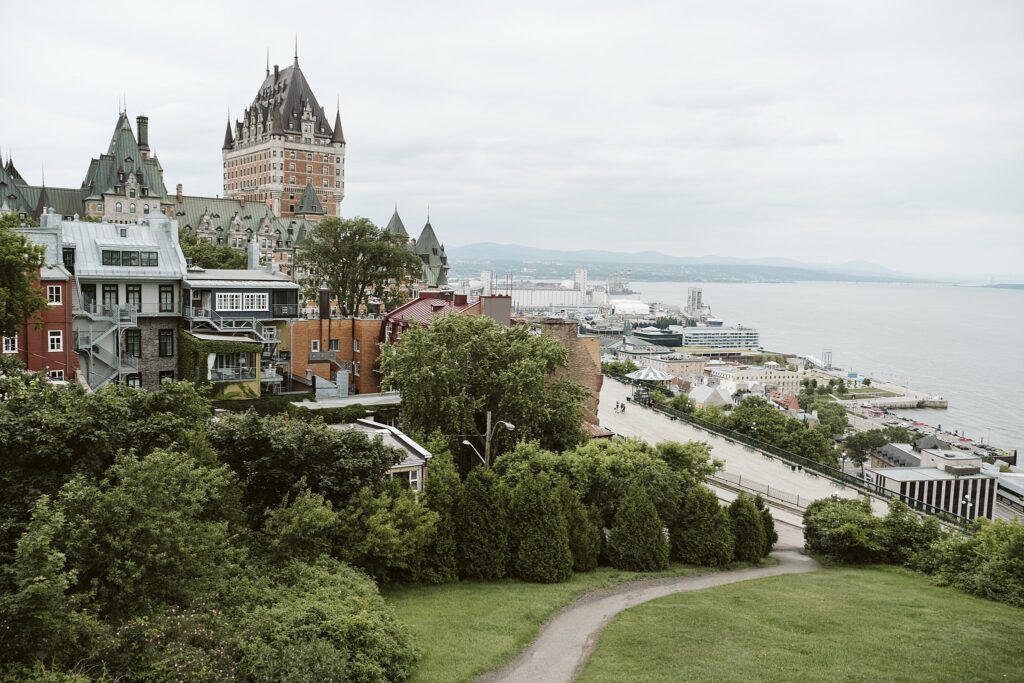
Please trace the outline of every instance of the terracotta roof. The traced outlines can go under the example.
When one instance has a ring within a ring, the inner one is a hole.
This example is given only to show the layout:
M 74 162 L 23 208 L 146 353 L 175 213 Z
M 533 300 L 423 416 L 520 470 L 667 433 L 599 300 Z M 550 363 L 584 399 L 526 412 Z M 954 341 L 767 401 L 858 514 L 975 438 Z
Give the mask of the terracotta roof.
M 396 321 L 413 322 L 428 326 L 434 317 L 454 312 L 458 313 L 463 312 L 477 305 L 477 302 L 456 305 L 444 299 L 438 298 L 419 298 L 396 309 L 386 316 L 388 321 Z
M 599 425 L 596 425 L 585 421 L 581 423 L 584 430 L 588 433 L 591 438 L 610 438 L 616 435 L 610 430 Z

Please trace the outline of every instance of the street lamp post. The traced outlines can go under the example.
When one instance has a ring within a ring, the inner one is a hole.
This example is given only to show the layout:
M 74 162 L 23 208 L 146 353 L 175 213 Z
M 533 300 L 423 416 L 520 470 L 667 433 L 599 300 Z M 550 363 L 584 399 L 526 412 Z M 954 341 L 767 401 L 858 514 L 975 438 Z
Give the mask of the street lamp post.
M 969 495 L 965 495 L 962 501 L 965 511 L 964 517 L 970 522 L 970 512 L 972 505 L 971 499 Z
M 498 421 L 492 425 L 491 411 L 487 411 L 486 416 L 486 423 L 484 457 L 485 466 L 490 467 L 491 457 L 491 443 L 493 438 L 494 432 L 498 426 L 502 426 L 509 431 L 514 431 L 515 427 L 512 423 L 505 421 Z

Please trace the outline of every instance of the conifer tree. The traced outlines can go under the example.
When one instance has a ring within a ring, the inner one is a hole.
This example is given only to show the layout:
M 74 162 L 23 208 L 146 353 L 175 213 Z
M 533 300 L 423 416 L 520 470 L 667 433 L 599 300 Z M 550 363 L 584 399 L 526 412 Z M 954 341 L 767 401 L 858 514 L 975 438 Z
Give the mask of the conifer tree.
M 602 544 L 602 534 L 600 526 L 593 520 L 596 515 L 592 515 L 563 478 L 559 483 L 558 490 L 562 510 L 566 520 L 569 544 L 573 559 L 573 571 L 578 572 L 587 572 L 597 568 Z
M 549 477 L 541 473 L 525 479 L 512 490 L 509 512 L 509 541 L 512 573 L 522 580 L 541 583 L 555 583 L 567 580 L 572 576 L 573 559 L 566 522 L 559 497 Z
M 721 506 L 715 493 L 704 485 L 692 488 L 687 494 L 671 532 L 672 558 L 685 563 L 709 566 L 727 565 L 732 560 L 734 551 L 734 540 L 729 515 L 725 509 Z
M 754 497 L 755 506 L 761 515 L 765 538 L 765 544 L 762 556 L 767 557 L 772 550 L 779 539 L 778 534 L 775 528 L 774 520 L 769 509 L 763 498 L 759 494 Z
M 663 525 L 650 498 L 642 487 L 632 484 L 621 501 L 608 541 L 611 558 L 614 566 L 621 569 L 635 571 L 655 571 L 667 568 L 669 557 L 669 545 L 664 533 Z
M 443 440 L 435 439 L 427 444 L 433 455 L 430 461 L 429 472 L 424 485 L 424 505 L 439 515 L 435 535 L 426 549 L 418 576 L 421 581 L 432 583 L 445 583 L 458 580 L 457 550 L 455 531 L 455 516 L 461 489 L 461 483 L 451 455 L 443 446 Z
M 506 562 L 508 554 L 508 525 L 506 496 L 499 481 L 492 471 L 481 467 L 475 467 L 466 478 L 456 510 L 456 536 L 459 573 L 462 578 L 490 580 L 502 578 L 506 575 Z
M 729 505 L 729 511 L 734 537 L 734 557 L 735 561 L 752 562 L 760 561 L 765 545 L 765 533 L 761 516 L 750 496 L 742 493 Z

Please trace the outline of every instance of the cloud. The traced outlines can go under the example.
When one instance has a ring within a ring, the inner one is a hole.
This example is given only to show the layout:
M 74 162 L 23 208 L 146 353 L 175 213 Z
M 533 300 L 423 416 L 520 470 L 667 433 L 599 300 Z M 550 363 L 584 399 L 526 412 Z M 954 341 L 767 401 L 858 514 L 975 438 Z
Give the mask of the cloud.
M 657 249 L 683 255 L 785 256 L 806 261 L 869 260 L 902 271 L 1021 272 L 1024 162 L 1024 41 L 1024 4 L 1010 0 L 981 3 L 745 1 L 711 3 L 652 0 L 634 3 L 590 2 L 298 3 L 283 15 L 279 4 L 257 0 L 241 11 L 214 3 L 178 2 L 172 14 L 139 3 L 15 5 L 5 10 L 7 69 L 0 99 L 0 145 L 33 181 L 45 163 L 48 184 L 79 185 L 91 158 L 104 151 L 115 122 L 117 101 L 126 92 L 131 115 L 145 111 L 169 189 L 180 181 L 190 195 L 222 193 L 220 146 L 229 108 L 236 117 L 251 100 L 263 76 L 266 45 L 275 63 L 290 64 L 296 30 L 302 69 L 328 110 L 339 95 L 348 146 L 346 213 L 386 221 L 396 200 L 409 226 L 423 221 L 429 203 L 434 224 L 444 242 L 515 241 L 557 248 Z

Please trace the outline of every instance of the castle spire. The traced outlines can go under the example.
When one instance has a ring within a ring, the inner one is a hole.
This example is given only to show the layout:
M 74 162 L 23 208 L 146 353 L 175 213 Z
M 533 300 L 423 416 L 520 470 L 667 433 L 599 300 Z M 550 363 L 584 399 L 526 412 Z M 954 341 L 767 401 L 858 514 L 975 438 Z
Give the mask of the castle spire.
M 332 142 L 344 145 L 345 141 L 340 117 L 340 95 L 337 104 L 336 117 L 332 139 Z
M 230 114 L 229 112 L 228 117 L 224 142 L 222 149 L 227 150 L 232 149 L 234 141 L 233 139 Z
M 267 49 L 266 58 L 266 76 L 269 77 L 270 73 L 270 72 L 269 46 Z
M 295 66 L 298 66 L 298 51 L 297 47 L 298 43 L 297 32 L 295 35 L 294 63 Z

